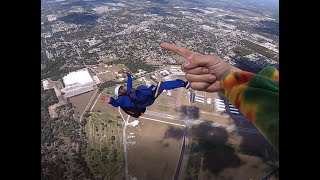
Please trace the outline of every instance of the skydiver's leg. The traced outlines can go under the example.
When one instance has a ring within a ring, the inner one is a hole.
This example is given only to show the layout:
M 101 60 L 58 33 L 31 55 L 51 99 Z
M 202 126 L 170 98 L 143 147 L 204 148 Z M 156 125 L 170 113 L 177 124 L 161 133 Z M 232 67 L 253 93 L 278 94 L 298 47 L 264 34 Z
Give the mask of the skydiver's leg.
M 137 88 L 137 90 L 141 90 L 148 89 L 148 87 L 144 85 L 139 85 Z
M 157 85 L 161 87 L 157 87 L 159 90 L 155 93 L 155 97 L 158 97 L 163 91 L 164 90 L 168 90 L 184 87 L 186 87 L 188 83 L 188 81 L 184 81 L 180 79 L 178 79 L 171 81 L 167 81 L 160 83 L 160 86 L 159 84 Z
M 131 94 L 137 99 L 141 101 L 147 101 L 149 102 L 148 98 L 150 98 L 154 99 L 154 93 L 156 89 L 156 86 L 152 85 L 149 87 L 142 85 L 141 85 L 137 87 L 137 90 L 141 90 L 136 93 Z
M 153 90 L 156 89 L 156 86 L 152 85 L 149 87 L 148 87 L 144 85 L 141 85 L 137 87 L 138 88 L 136 89 L 142 91 L 139 93 L 147 96 L 152 95 L 153 95 Z

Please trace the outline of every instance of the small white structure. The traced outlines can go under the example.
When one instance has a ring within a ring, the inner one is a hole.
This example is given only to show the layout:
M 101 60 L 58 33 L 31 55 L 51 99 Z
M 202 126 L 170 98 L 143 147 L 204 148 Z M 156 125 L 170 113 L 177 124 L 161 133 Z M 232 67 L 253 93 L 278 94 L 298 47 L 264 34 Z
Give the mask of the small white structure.
M 223 107 L 227 107 L 226 106 L 224 103 L 220 102 L 215 102 L 215 104 L 214 102 L 215 106 Z
M 203 101 L 204 101 L 204 98 L 203 98 L 196 96 L 195 97 L 196 101 L 197 99 Z
M 224 105 L 225 107 L 225 104 L 221 102 L 215 102 L 215 104 Z
M 238 111 L 238 109 L 234 108 L 228 108 L 232 111 Z
M 216 107 L 225 108 L 225 106 L 223 105 L 216 104 Z
M 212 102 L 211 98 L 207 98 L 207 104 L 211 104 L 211 100 Z
M 200 103 L 204 103 L 204 100 L 196 99 L 195 100 L 195 101 Z
M 168 90 L 167 92 L 167 96 L 171 97 L 172 95 L 172 94 L 171 90 Z
M 217 102 L 224 102 L 224 100 L 220 99 L 215 99 L 217 98 L 213 99 Z
M 239 112 L 237 111 L 229 111 L 234 114 L 239 114 Z
M 139 123 L 139 121 L 138 120 L 134 120 L 133 122 L 127 124 L 134 127 L 138 125 Z
M 216 111 L 226 111 L 226 109 L 222 108 L 217 108 L 219 107 L 215 108 L 218 110 Z
M 47 15 L 47 17 L 48 21 L 52 21 L 56 20 L 56 16 L 53 14 L 49 14 L 51 15 Z
M 145 74 L 147 71 L 140 69 L 139 68 L 138 73 L 135 74 L 135 76 L 139 77 Z
M 224 105 L 225 107 L 225 104 L 221 102 L 215 102 L 215 106 L 216 105 L 218 104 L 219 105 Z
M 47 79 L 43 79 L 45 80 L 42 80 L 43 88 L 44 90 L 48 90 L 48 89 L 52 88 L 52 86 Z
M 205 97 L 202 95 L 196 94 L 196 97 L 203 98 Z
M 94 80 L 96 84 L 100 84 L 101 83 L 98 77 L 97 76 L 93 76 L 93 80 Z
M 159 72 L 163 78 L 164 77 L 169 75 L 171 74 L 167 71 L 169 70 L 163 70 Z

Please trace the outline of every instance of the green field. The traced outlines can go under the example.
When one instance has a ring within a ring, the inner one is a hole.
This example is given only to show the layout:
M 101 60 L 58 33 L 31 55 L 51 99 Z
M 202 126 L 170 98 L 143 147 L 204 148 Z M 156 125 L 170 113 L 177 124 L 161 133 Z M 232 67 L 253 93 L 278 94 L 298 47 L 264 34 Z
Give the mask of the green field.
M 235 53 L 243 57 L 244 56 L 254 53 L 252 51 L 241 46 L 236 46 L 233 50 Z
M 121 173 L 120 171 L 124 164 L 123 150 L 122 139 L 122 120 L 110 114 L 103 112 L 92 112 L 86 120 L 87 122 L 85 126 L 85 133 L 87 140 L 87 144 L 82 146 L 81 152 L 92 174 L 98 179 L 103 178 L 108 175 L 108 179 L 112 179 L 112 176 Z
M 266 48 L 250 41 L 246 40 L 241 40 L 241 42 L 246 48 L 251 50 L 266 57 L 278 62 L 279 62 L 279 58 L 277 54 Z

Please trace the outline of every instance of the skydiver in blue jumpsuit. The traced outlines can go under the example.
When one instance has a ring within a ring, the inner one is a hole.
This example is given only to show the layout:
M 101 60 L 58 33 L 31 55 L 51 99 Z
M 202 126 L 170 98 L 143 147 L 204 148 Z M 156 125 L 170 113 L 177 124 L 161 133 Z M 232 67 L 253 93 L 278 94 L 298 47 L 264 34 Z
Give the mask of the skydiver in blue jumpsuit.
M 120 107 L 127 113 L 132 116 L 137 118 L 142 115 L 145 111 L 147 106 L 152 105 L 157 97 L 165 90 L 169 90 L 178 88 L 182 87 L 189 88 L 189 82 L 178 79 L 171 81 L 163 81 L 165 82 L 160 81 L 157 86 L 153 85 L 148 87 L 143 85 L 138 86 L 136 89 L 132 88 L 132 79 L 131 75 L 127 72 L 128 79 L 127 88 L 123 87 L 122 85 L 118 85 L 115 89 L 115 94 L 118 98 L 108 97 L 104 98 L 103 101 L 110 104 L 115 107 Z

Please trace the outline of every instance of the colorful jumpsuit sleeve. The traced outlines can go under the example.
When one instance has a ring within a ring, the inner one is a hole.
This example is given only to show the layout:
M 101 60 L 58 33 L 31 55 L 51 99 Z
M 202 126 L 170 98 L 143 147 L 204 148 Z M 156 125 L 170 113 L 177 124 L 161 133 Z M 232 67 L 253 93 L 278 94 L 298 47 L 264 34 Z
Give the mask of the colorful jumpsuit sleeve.
M 128 79 L 127 84 L 127 91 L 130 92 L 132 88 L 132 78 L 130 74 L 128 72 L 127 75 Z
M 225 76 L 221 81 L 222 90 L 225 96 L 232 104 L 238 108 L 240 112 L 246 116 L 249 120 L 264 136 L 268 141 L 271 144 L 279 151 L 279 72 L 275 67 L 268 66 L 261 71 L 257 74 L 252 73 L 244 71 L 230 73 Z

